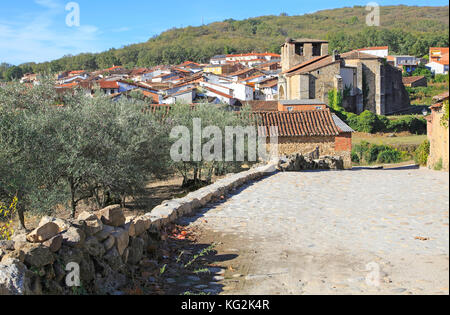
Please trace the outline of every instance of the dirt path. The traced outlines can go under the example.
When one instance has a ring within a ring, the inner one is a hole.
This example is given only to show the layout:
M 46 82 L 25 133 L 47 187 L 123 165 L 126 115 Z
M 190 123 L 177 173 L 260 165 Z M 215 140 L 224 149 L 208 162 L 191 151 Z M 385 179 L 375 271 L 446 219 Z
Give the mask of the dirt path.
M 424 170 L 381 170 L 375 171 L 281 173 L 244 187 L 224 201 L 210 206 L 193 218 L 184 219 L 179 222 L 198 232 L 198 242 L 206 244 L 219 243 L 216 256 L 226 258 L 219 262 L 225 270 L 225 274 L 217 279 L 220 285 L 217 293 L 230 294 L 449 294 L 449 185 L 448 174 Z

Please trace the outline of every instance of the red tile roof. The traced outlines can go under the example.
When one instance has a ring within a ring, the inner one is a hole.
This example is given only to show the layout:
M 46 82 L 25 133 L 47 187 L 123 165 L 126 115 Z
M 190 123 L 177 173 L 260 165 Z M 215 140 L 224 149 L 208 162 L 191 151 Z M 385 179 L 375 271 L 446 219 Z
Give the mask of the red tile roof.
M 278 137 L 305 136 L 336 136 L 340 134 L 340 131 L 333 120 L 332 115 L 329 109 L 322 110 L 312 110 L 288 112 L 256 112 L 251 114 L 256 118 L 259 131 L 262 136 L 270 136 L 270 127 L 273 126 L 278 127 Z
M 118 89 L 119 87 L 117 81 L 100 81 L 99 84 L 101 89 Z
M 436 62 L 443 65 L 449 65 L 449 53 L 445 54 L 443 54 L 440 59 L 441 60 L 436 60 L 433 62 Z
M 274 57 L 281 58 L 281 55 L 280 55 L 273 53 L 248 53 L 246 54 L 236 54 L 226 55 L 227 58 L 234 57 L 239 57 L 256 56 L 262 56 L 260 57 L 269 56 Z
M 245 104 L 250 106 L 253 112 L 263 112 L 270 111 L 268 112 L 278 111 L 278 101 L 266 101 L 254 100 L 252 101 L 246 101 Z
M 325 55 L 323 56 L 319 56 L 307 61 L 293 67 L 288 70 L 284 71 L 283 74 L 288 73 L 290 73 L 300 69 L 314 63 L 318 61 L 320 61 L 328 57 L 329 57 L 329 55 Z
M 360 49 L 357 50 L 359 51 L 375 50 L 384 50 L 389 49 L 389 46 L 379 46 L 377 47 L 368 47 Z
M 297 70 L 289 70 L 288 76 L 296 75 L 301 74 L 305 74 L 336 63 L 338 63 L 341 61 L 337 60 L 333 61 L 333 60 L 332 56 L 327 55 L 329 56 L 322 56 L 322 58 L 318 59 L 311 63 L 312 62 L 307 62 L 301 65 L 297 66 Z
M 433 101 L 437 102 L 441 102 L 449 99 L 449 91 L 445 92 L 441 94 L 437 95 L 433 97 Z
M 233 98 L 233 96 L 226 94 L 211 88 L 207 86 L 203 86 L 203 88 L 207 89 L 209 92 L 210 90 L 210 92 L 215 94 L 226 98 L 231 99 Z
M 402 78 L 403 82 L 404 85 L 408 85 L 420 80 L 424 79 L 426 77 L 424 76 L 413 76 L 409 77 L 404 77 Z
M 381 59 L 383 58 L 370 54 L 361 52 L 357 50 L 356 50 L 341 54 L 341 58 L 346 59 Z M 388 55 L 388 59 L 389 61 L 389 57 Z

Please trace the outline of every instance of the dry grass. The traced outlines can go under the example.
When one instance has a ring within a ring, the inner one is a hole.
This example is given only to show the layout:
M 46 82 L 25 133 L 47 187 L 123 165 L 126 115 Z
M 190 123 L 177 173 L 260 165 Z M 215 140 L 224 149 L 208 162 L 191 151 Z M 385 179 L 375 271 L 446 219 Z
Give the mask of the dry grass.
M 395 146 L 393 147 L 400 146 L 418 146 L 424 142 L 428 137 L 425 135 L 414 135 L 408 132 L 396 133 L 394 138 L 392 133 L 388 134 L 378 134 L 356 133 L 353 134 L 353 145 L 357 145 L 364 141 L 375 144 L 381 144 Z

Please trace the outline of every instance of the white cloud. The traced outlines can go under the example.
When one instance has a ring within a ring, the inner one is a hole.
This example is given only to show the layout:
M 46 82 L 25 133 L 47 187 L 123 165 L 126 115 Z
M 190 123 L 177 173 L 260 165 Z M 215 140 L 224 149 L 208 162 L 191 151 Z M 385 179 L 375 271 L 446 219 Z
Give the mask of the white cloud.
M 131 31 L 131 28 L 129 27 L 120 27 L 122 28 L 117 28 L 112 30 L 112 32 L 120 33 L 121 32 L 126 32 Z
M 41 62 L 56 59 L 68 54 L 75 54 L 83 52 L 94 52 L 102 50 L 98 45 L 101 32 L 96 26 L 83 24 L 79 27 L 67 27 L 65 24 L 66 12 L 62 3 L 58 0 L 35 0 L 35 3 L 42 7 L 41 12 L 29 12 L 19 17 L 11 17 L 10 21 L 4 21 L 0 20 L 0 62 L 7 62 L 15 64 L 19 64 L 25 62 Z
M 56 9 L 61 7 L 61 4 L 59 2 L 52 0 L 35 0 L 34 2 L 39 5 L 52 9 Z

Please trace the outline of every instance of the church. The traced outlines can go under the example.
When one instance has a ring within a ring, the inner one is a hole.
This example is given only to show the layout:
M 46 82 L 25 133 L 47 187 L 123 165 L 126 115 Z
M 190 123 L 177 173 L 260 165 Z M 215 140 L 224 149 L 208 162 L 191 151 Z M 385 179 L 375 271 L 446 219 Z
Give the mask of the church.
M 335 90 L 341 93 L 343 97 L 342 105 L 347 111 L 359 114 L 367 110 L 380 115 L 387 115 L 400 113 L 409 109 L 411 105 L 408 92 L 403 84 L 401 71 L 386 62 L 385 58 L 357 51 L 351 51 L 340 55 L 335 51 L 329 54 L 329 43 L 323 40 L 309 39 L 303 39 L 297 40 L 287 39 L 281 48 L 282 54 L 282 70 L 278 82 L 279 100 L 293 103 L 306 101 L 317 104 L 328 103 L 328 96 L 330 91 Z

